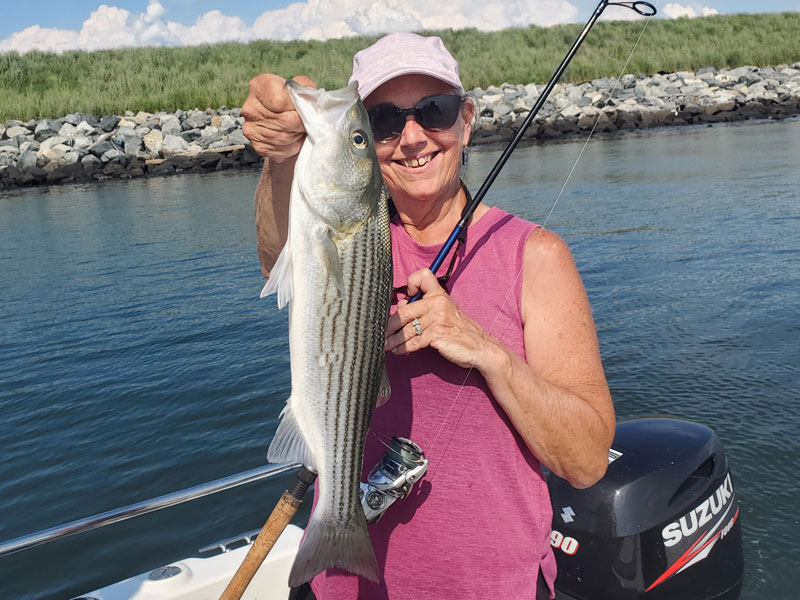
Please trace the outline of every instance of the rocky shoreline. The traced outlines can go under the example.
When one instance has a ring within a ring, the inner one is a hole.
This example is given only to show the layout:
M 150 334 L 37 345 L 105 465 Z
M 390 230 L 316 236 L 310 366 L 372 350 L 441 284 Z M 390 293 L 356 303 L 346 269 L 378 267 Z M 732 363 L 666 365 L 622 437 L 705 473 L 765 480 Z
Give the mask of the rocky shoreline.
M 22 186 L 51 184 L 259 167 L 262 161 L 242 133 L 243 118 L 239 109 L 198 110 L 101 116 L 77 113 L 60 118 L 0 123 L 0 190 Z M 596 125 L 595 131 L 608 133 L 657 127 L 784 117 L 800 113 L 800 62 L 789 65 L 760 68 L 749 66 L 719 71 L 711 67 L 688 72 L 643 76 L 625 75 L 614 90 L 615 79 L 603 78 L 580 84 L 558 84 L 524 137 L 533 142 L 585 136 Z M 472 142 L 477 145 L 505 142 L 516 133 L 536 100 L 541 88 L 535 84 L 502 86 L 471 90 L 478 103 L 479 116 Z

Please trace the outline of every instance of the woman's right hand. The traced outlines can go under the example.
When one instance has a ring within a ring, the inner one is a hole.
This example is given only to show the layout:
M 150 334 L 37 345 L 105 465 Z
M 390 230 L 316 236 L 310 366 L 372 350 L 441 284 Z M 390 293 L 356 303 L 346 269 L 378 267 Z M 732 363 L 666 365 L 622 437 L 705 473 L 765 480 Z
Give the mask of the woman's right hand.
M 281 162 L 298 154 L 305 137 L 305 130 L 299 115 L 296 111 L 285 85 L 286 79 L 274 74 L 261 74 L 250 81 L 250 92 L 242 108 L 244 118 L 243 133 L 252 143 L 253 147 L 257 153 L 277 162 Z M 299 76 L 293 79 L 304 86 L 316 88 L 316 84 L 308 77 Z

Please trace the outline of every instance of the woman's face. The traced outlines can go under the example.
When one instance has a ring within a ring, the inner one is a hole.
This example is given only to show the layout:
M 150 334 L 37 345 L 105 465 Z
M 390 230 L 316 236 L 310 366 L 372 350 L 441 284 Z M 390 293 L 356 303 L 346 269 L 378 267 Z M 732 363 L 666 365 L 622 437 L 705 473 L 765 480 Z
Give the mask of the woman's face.
M 376 144 L 377 155 L 384 180 L 394 201 L 430 203 L 455 193 L 459 186 L 458 176 L 462 147 L 468 143 L 473 106 L 470 102 L 462 102 L 460 117 L 450 129 L 436 132 L 426 130 L 417 123 L 412 116 L 407 117 L 404 129 L 399 136 Z M 380 86 L 367 97 L 364 104 L 368 110 L 380 104 L 389 103 L 403 109 L 412 107 L 423 98 L 441 94 L 453 94 L 453 89 L 441 80 L 423 75 L 404 75 L 391 80 Z

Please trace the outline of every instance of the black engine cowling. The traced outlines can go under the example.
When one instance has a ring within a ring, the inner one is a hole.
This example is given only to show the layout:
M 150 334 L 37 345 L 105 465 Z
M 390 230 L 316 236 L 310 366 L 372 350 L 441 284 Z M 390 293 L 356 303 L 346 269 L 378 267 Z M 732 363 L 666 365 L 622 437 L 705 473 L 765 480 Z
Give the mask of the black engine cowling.
M 548 482 L 554 512 L 551 539 L 558 565 L 556 600 L 621 600 L 636 599 L 659 600 L 735 600 L 740 595 L 743 573 L 743 555 L 739 511 L 729 467 L 720 440 L 710 428 L 684 420 L 667 418 L 645 418 L 618 423 L 606 476 L 591 488 L 579 491 L 552 474 Z

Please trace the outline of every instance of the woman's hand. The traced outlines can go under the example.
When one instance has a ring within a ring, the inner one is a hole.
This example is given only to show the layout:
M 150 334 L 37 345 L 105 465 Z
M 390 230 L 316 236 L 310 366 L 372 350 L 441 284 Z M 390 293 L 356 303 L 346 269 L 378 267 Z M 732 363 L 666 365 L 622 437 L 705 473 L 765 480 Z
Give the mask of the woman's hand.
M 281 162 L 298 154 L 305 137 L 305 130 L 299 115 L 296 111 L 285 85 L 286 79 L 274 74 L 261 74 L 250 81 L 250 92 L 242 108 L 244 118 L 243 133 L 252 143 L 257 153 L 276 162 Z M 293 79 L 304 86 L 316 88 L 315 83 L 306 76 L 298 76 Z
M 422 290 L 423 298 L 411 304 L 406 300 L 400 300 L 397 311 L 388 318 L 385 350 L 398 354 L 405 354 L 429 347 L 436 349 L 444 358 L 464 368 L 479 367 L 487 356 L 486 350 L 495 344 L 488 344 L 487 340 L 492 340 L 484 329 L 462 311 L 439 284 L 431 271 L 427 268 L 414 272 L 409 276 L 407 287 L 409 297 L 413 297 L 418 291 Z M 415 318 L 418 324 L 420 335 L 415 326 Z

